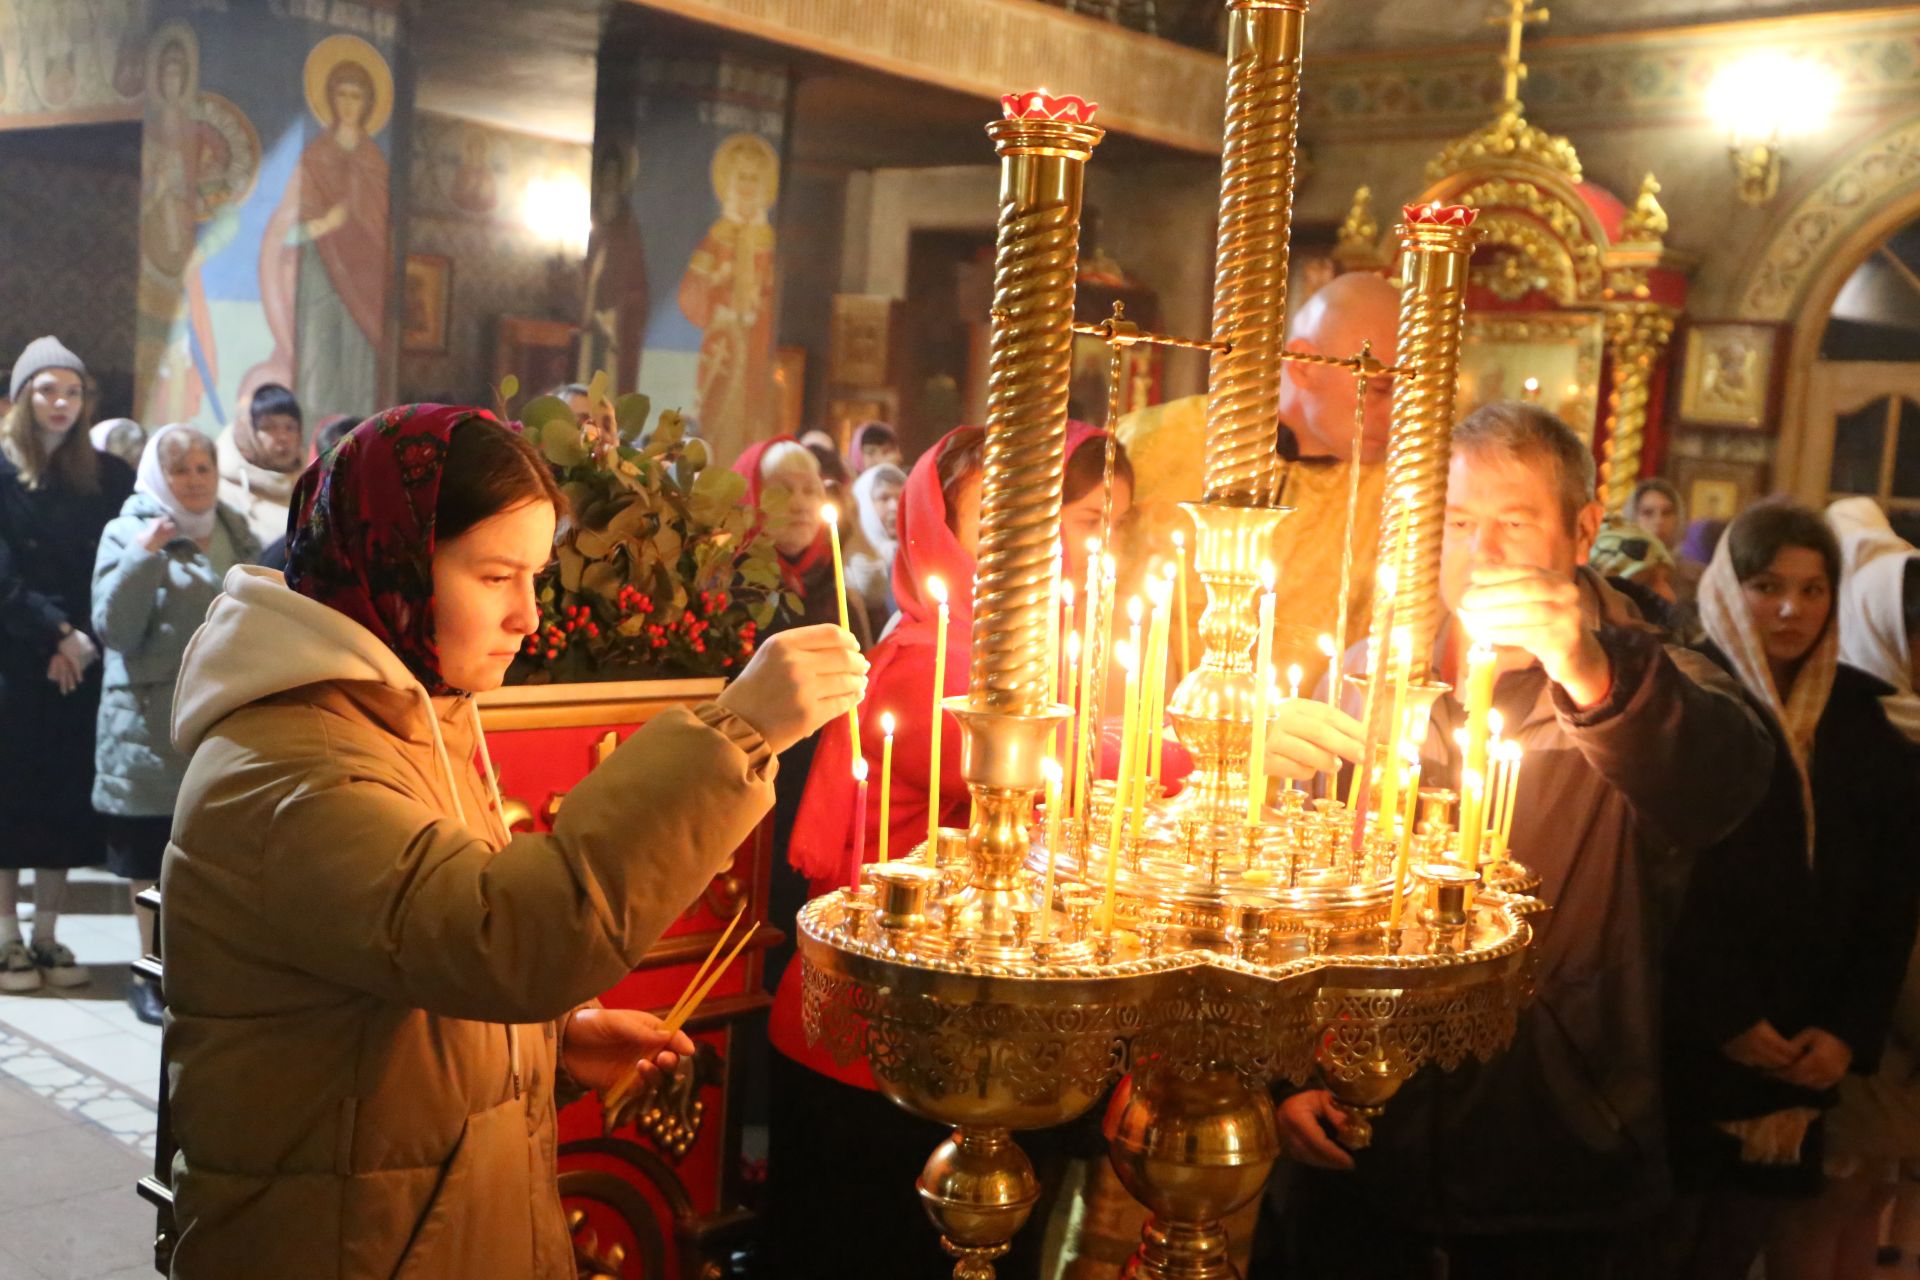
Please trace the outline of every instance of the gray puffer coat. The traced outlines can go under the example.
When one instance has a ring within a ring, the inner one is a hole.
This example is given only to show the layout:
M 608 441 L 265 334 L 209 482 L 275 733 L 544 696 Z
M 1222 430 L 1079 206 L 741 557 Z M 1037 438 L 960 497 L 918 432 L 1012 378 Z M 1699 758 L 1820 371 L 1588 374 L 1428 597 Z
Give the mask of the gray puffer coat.
M 92 619 L 103 650 L 104 683 L 98 721 L 93 805 L 101 813 L 126 817 L 171 816 L 187 762 L 170 742 L 174 693 L 186 646 L 219 593 L 228 564 L 218 564 L 192 540 L 181 536 L 156 553 L 148 551 L 140 541 L 152 520 L 167 513 L 155 498 L 136 491 L 102 533 L 94 569 Z M 216 517 L 240 564 L 256 560 L 260 549 L 244 517 L 222 503 Z

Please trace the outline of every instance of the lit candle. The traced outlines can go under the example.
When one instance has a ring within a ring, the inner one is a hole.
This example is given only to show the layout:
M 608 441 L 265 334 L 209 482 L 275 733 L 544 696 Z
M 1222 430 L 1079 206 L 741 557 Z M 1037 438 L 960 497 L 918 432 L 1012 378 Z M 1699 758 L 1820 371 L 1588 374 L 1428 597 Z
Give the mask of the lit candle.
M 891 712 L 884 712 L 881 718 L 883 737 L 879 837 L 879 861 L 885 863 L 889 861 L 891 772 L 894 744 L 895 718 Z
M 1059 565 L 1057 559 L 1054 566 L 1050 594 L 1051 605 L 1046 614 L 1045 653 L 1046 659 L 1041 682 L 1042 701 L 1046 703 L 1054 702 L 1062 655 L 1061 638 L 1061 625 L 1062 583 L 1059 576 Z
M 1407 732 L 1405 724 L 1407 695 L 1412 663 L 1412 637 L 1410 629 L 1401 626 L 1394 631 L 1394 681 L 1388 728 L 1386 759 L 1379 810 L 1383 828 L 1390 833 L 1394 815 L 1397 811 L 1399 776 L 1398 763 L 1402 756 L 1402 744 Z
M 1076 628 L 1067 633 L 1066 658 L 1063 680 L 1062 698 L 1068 710 L 1068 718 L 1060 735 L 1063 740 L 1061 756 L 1070 760 L 1066 753 L 1074 748 L 1078 741 L 1077 725 L 1081 706 L 1080 696 L 1081 678 L 1079 673 L 1082 655 L 1082 635 Z M 1075 807 L 1075 794 L 1071 784 L 1075 782 L 1078 769 L 1069 772 L 1063 771 L 1065 781 L 1068 785 L 1062 794 L 1069 812 Z
M 1183 676 L 1192 669 L 1190 656 L 1189 615 L 1187 577 L 1188 569 L 1185 552 L 1185 532 L 1176 528 L 1171 536 L 1176 550 L 1175 555 L 1177 627 L 1180 650 L 1180 671 Z
M 1152 721 L 1154 703 L 1151 685 L 1154 671 L 1156 641 L 1164 634 L 1160 626 L 1161 602 L 1155 594 L 1149 579 L 1148 592 L 1151 608 L 1145 616 L 1146 645 L 1141 647 L 1141 623 L 1134 621 L 1131 629 L 1138 665 L 1137 686 L 1133 696 L 1137 704 L 1133 763 L 1124 771 L 1132 781 L 1132 801 L 1129 807 L 1129 827 L 1132 837 L 1137 841 L 1142 832 L 1149 780 L 1149 761 L 1157 736 L 1157 726 Z
M 1390 906 L 1389 931 L 1397 931 L 1400 925 L 1409 866 L 1411 844 L 1416 821 L 1421 765 L 1418 747 L 1410 740 L 1404 744 L 1404 803 L 1395 856 L 1393 894 Z
M 1492 847 L 1496 843 L 1504 794 L 1505 759 L 1503 735 L 1504 717 L 1496 707 L 1490 711 L 1488 718 L 1489 738 L 1487 771 L 1488 775 L 1486 814 L 1483 820 L 1484 832 L 1483 843 L 1491 853 Z
M 1116 781 L 1109 831 L 1104 895 L 1101 918 L 1103 928 L 1110 933 L 1113 926 L 1118 857 L 1127 807 L 1126 800 L 1130 791 L 1128 766 L 1134 753 L 1135 723 L 1137 717 L 1134 712 L 1139 680 L 1139 600 L 1130 601 L 1129 611 L 1133 621 L 1131 642 L 1115 645 L 1116 657 L 1126 672 L 1122 737 L 1120 755 L 1121 766 Z
M 1166 569 L 1166 584 L 1157 596 L 1149 589 L 1155 603 L 1153 639 L 1149 644 L 1152 657 L 1148 670 L 1146 691 L 1149 701 L 1148 739 L 1151 798 L 1160 798 L 1165 734 L 1165 711 L 1169 681 L 1168 667 L 1170 658 L 1169 633 L 1173 619 L 1171 604 L 1176 593 L 1177 567 L 1170 565 Z
M 1258 627 L 1254 655 L 1254 700 L 1247 770 L 1246 822 L 1254 825 L 1261 821 L 1266 795 L 1266 773 L 1264 765 L 1273 658 L 1272 654 L 1277 596 L 1274 589 L 1277 575 L 1271 562 L 1261 564 L 1260 574 L 1263 587 L 1258 606 Z
M 1320 651 L 1328 660 L 1327 679 L 1327 701 L 1330 709 L 1339 709 L 1341 705 L 1341 673 L 1337 650 L 1334 639 L 1331 635 L 1322 633 L 1318 638 L 1317 644 Z
M 1041 924 L 1040 941 L 1044 943 L 1049 937 L 1056 864 L 1062 832 L 1062 793 L 1063 771 L 1057 759 L 1049 758 L 1041 763 L 1046 782 L 1046 834 L 1047 862 L 1040 907 Z
M 1097 741 L 1097 703 L 1094 684 L 1096 677 L 1103 677 L 1096 640 L 1103 603 L 1112 600 L 1113 579 L 1106 559 L 1101 556 L 1099 539 L 1089 539 L 1086 602 L 1082 634 L 1082 666 L 1076 741 L 1073 761 L 1074 779 L 1074 817 L 1082 836 L 1083 848 L 1088 846 L 1086 827 L 1091 782 L 1092 744 Z
M 1518 743 L 1510 741 L 1504 745 L 1505 765 L 1504 782 L 1505 794 L 1502 806 L 1494 856 L 1496 860 L 1505 859 L 1508 855 L 1512 827 L 1517 797 L 1517 787 L 1523 751 Z
M 1480 864 L 1479 845 L 1482 832 L 1480 824 L 1484 809 L 1486 787 L 1484 774 L 1470 767 L 1462 771 L 1462 861 L 1468 870 L 1476 872 Z M 1468 840 L 1469 829 L 1467 825 L 1470 817 L 1473 823 L 1471 830 L 1472 840 Z
M 864 758 L 856 757 L 853 763 L 853 774 L 856 781 L 856 794 L 854 810 L 854 837 L 852 849 L 849 888 L 855 890 L 859 888 L 861 871 L 865 858 L 866 816 L 868 801 L 868 767 Z
M 838 515 L 837 508 L 831 503 L 822 506 L 821 517 L 830 533 L 832 557 L 839 625 L 851 635 L 850 618 L 845 584 L 843 559 L 837 521 Z M 848 721 L 853 756 L 860 759 L 863 754 L 857 701 L 848 711 Z
M 1300 688 L 1304 673 L 1302 668 L 1298 663 L 1290 665 L 1288 670 L 1289 684 L 1289 700 L 1295 700 L 1299 698 Z M 1297 780 L 1289 776 L 1285 784 L 1285 790 L 1292 791 L 1298 789 Z
M 1471 778 L 1471 784 L 1463 786 L 1462 812 L 1460 824 L 1462 859 L 1470 869 L 1478 867 L 1485 826 L 1485 789 L 1487 773 L 1487 755 L 1497 656 L 1492 645 L 1476 642 L 1469 652 L 1465 693 L 1466 719 L 1466 745 L 1462 779 Z
M 930 863 L 936 862 L 941 808 L 941 751 L 944 713 L 944 685 L 949 617 L 948 595 L 944 583 L 937 576 L 927 579 L 927 591 L 937 604 L 937 625 L 932 697 L 931 734 L 929 753 L 929 800 L 926 860 Z
M 1071 639 L 1076 636 L 1076 592 L 1072 581 L 1063 579 L 1059 584 L 1060 606 L 1059 631 L 1055 638 L 1068 665 L 1072 662 Z M 1071 670 L 1056 659 L 1054 670 L 1058 683 L 1056 702 L 1070 706 L 1073 698 Z

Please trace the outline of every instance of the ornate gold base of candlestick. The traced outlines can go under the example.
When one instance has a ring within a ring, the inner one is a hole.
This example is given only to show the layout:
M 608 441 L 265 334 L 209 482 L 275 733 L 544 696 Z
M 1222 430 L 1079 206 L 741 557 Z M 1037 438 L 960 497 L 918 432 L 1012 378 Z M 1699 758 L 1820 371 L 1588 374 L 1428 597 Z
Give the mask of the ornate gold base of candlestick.
M 916 1185 L 924 1208 L 940 1234 L 942 1247 L 956 1259 L 953 1280 L 994 1280 L 993 1262 L 1009 1250 L 1011 1237 L 1025 1224 L 1040 1195 L 1040 1185 L 1030 1162 L 1004 1128 L 960 1128 L 933 1152 Z
M 947 702 L 962 729 L 962 769 L 974 801 L 974 818 L 967 836 L 968 876 L 966 887 L 946 904 L 949 932 L 968 938 L 976 955 L 1007 958 L 1026 953 L 1032 923 L 1041 905 L 1024 868 L 1031 847 L 1034 801 L 1044 782 L 1042 765 L 1053 745 L 1058 728 L 1071 715 L 1068 707 L 1056 706 L 1033 716 L 974 708 L 964 697 Z
M 1187 675 L 1169 701 L 1168 712 L 1179 738 L 1194 758 L 1195 768 L 1177 802 L 1179 815 L 1218 828 L 1237 827 L 1245 817 L 1252 714 L 1255 696 L 1251 648 L 1258 632 L 1253 606 L 1263 567 L 1271 562 L 1273 532 L 1290 509 L 1182 503 L 1196 525 L 1195 566 L 1209 597 L 1199 625 L 1206 650 L 1201 665 Z
M 1231 1261 L 1224 1219 L 1260 1193 L 1281 1150 L 1273 1107 L 1263 1091 L 1250 1088 L 1238 1072 L 1227 1068 L 1193 1071 L 1150 1068 L 1121 1080 L 1103 1124 L 1112 1164 L 1124 1188 L 1152 1212 L 1139 1249 L 1121 1272 L 1129 1280 L 1238 1280 Z

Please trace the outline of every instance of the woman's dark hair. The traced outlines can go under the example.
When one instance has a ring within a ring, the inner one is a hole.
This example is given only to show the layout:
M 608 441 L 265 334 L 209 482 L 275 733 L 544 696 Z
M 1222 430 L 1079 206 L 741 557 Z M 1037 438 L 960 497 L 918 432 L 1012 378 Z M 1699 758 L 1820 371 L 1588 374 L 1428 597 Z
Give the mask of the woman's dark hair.
M 1099 485 L 1104 475 L 1107 436 L 1103 434 L 1089 437 L 1081 441 L 1066 461 L 1063 488 L 1063 502 L 1069 504 L 1077 501 Z M 1130 490 L 1134 482 L 1134 473 L 1124 444 L 1115 440 L 1115 479 L 1125 479 Z
M 304 417 L 300 404 L 292 391 L 284 385 L 269 383 L 260 387 L 254 392 L 250 402 L 249 420 L 256 425 L 266 416 L 283 415 L 293 418 L 297 424 L 304 426 Z
M 441 543 L 451 541 L 488 519 L 529 503 L 550 502 L 559 516 L 568 515 L 567 502 L 540 452 L 519 433 L 484 419 L 469 419 L 452 430 L 440 482 L 435 513 L 435 540 Z
M 817 443 L 808 443 L 803 446 L 819 461 L 823 482 L 830 484 L 847 485 L 851 479 L 845 460 L 835 451 Z
M 364 419 L 349 414 L 335 414 L 321 421 L 315 433 L 315 456 L 325 456 Z
M 969 426 L 957 429 L 947 437 L 936 462 L 948 527 L 953 530 L 957 495 L 967 479 L 984 465 L 985 431 L 983 427 Z
M 1796 547 L 1814 551 L 1822 557 L 1832 591 L 1837 592 L 1840 584 L 1842 564 L 1838 542 L 1831 528 L 1819 514 L 1784 499 L 1759 502 L 1736 518 L 1727 529 L 1728 550 L 1738 579 L 1743 583 L 1769 569 L 1783 548 Z
M 857 427 L 853 433 L 854 448 L 857 452 L 866 448 L 887 445 L 898 446 L 898 438 L 893 428 L 888 424 L 878 420 L 870 420 Z

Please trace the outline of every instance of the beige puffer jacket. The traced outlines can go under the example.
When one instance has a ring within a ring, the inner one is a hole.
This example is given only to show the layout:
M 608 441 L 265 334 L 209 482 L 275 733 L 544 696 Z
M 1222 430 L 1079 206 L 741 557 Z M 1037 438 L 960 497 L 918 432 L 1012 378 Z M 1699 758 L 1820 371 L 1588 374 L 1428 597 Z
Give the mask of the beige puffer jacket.
M 181 1149 L 172 1169 L 179 1231 L 172 1273 L 179 1280 L 460 1277 L 464 1280 L 560 1280 L 574 1271 L 554 1180 L 555 1020 L 617 982 L 719 870 L 772 804 L 773 758 L 755 731 L 714 704 L 661 714 L 572 791 L 551 835 L 507 836 L 494 790 L 475 763 L 486 755 L 469 699 L 433 700 L 385 645 L 347 617 L 288 590 L 276 572 L 237 567 L 187 652 L 176 701 L 175 741 L 192 755 L 162 876 L 168 1017 L 165 1044 L 172 1123 Z

